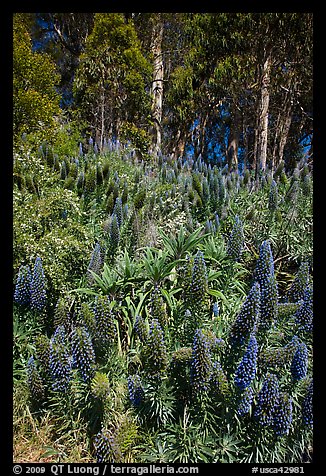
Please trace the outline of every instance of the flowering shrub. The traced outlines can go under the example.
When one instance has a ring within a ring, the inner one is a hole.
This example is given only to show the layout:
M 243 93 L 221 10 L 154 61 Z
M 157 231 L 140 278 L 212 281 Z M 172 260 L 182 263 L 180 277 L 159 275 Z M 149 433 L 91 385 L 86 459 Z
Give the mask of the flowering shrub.
M 55 391 L 64 393 L 68 392 L 70 383 L 72 378 L 72 364 L 71 357 L 66 345 L 65 338 L 64 334 L 59 334 L 53 337 L 50 342 L 50 357 L 49 362 L 50 372 L 52 379 L 52 389 Z
M 300 173 L 292 180 L 288 176 L 264 174 L 256 181 L 253 172 L 228 172 L 202 159 L 174 159 L 160 155 L 155 164 L 140 162 L 126 146 L 105 140 L 102 151 L 91 143 L 83 144 L 78 158 L 52 157 L 43 151 L 41 155 L 52 168 L 53 195 L 42 190 L 42 174 L 28 174 L 34 177 L 16 189 L 17 233 L 14 292 L 17 354 L 21 359 L 21 384 L 28 388 L 32 413 L 37 402 L 63 439 L 72 434 L 77 448 L 81 435 L 88 435 L 81 446 L 90 461 L 134 463 L 156 461 L 189 462 L 301 462 L 309 453 L 312 435 L 312 363 L 313 277 L 309 244 L 309 213 L 303 210 L 312 199 Z M 285 237 L 290 229 L 295 239 L 285 242 Z M 46 317 L 42 325 L 36 319 L 40 313 Z M 29 205 L 35 215 L 25 218 Z M 287 201 L 294 189 L 296 202 Z M 36 257 L 33 269 L 29 262 Z M 73 181 L 69 191 L 67 180 Z
M 313 426 L 313 380 L 311 380 L 308 387 L 302 406 L 302 416 L 304 424 L 308 426 Z
M 96 457 L 96 463 L 110 462 L 114 463 L 119 461 L 121 456 L 120 453 L 119 448 L 117 444 L 113 435 L 107 430 L 104 429 L 96 435 L 94 440 L 94 444 Z
M 40 374 L 38 370 L 33 356 L 31 356 L 27 363 L 27 381 L 30 393 L 32 398 L 36 401 L 43 401 L 45 393 L 45 388 Z
M 303 299 L 305 291 L 309 284 L 309 264 L 307 261 L 303 261 L 300 265 L 299 269 L 292 283 L 290 288 L 287 293 L 286 297 L 289 302 L 296 302 Z
M 99 296 L 95 298 L 94 309 L 96 334 L 95 341 L 99 347 L 104 349 L 108 347 L 114 341 L 116 334 L 116 330 L 113 313 L 110 307 L 110 301 L 108 297 L 104 296 Z
M 87 269 L 88 279 L 90 284 L 94 283 L 94 278 L 92 274 L 92 272 L 97 273 L 95 274 L 100 274 L 103 264 L 103 257 L 104 251 L 101 247 L 99 242 L 98 241 L 95 245 L 91 255 L 90 261 Z
M 260 314 L 260 285 L 256 282 L 252 287 L 238 315 L 231 328 L 230 337 L 231 341 L 234 345 L 239 344 L 241 345 L 246 342 L 249 336 L 256 328 L 257 324 Z
M 237 408 L 237 412 L 239 416 L 243 416 L 249 412 L 252 406 L 254 395 L 254 390 L 253 388 L 249 386 L 244 391 L 241 396 L 241 398 L 238 404 Z
M 303 301 L 301 305 L 294 314 L 293 316 L 295 324 L 298 326 L 298 330 L 306 331 L 311 333 L 313 329 L 313 288 L 309 286 L 305 289 L 303 297 Z
M 250 337 L 248 345 L 245 353 L 236 371 L 235 376 L 235 383 L 241 390 L 245 390 L 251 383 L 255 377 L 257 369 L 257 365 L 258 347 L 256 339 L 254 335 Z
M 292 376 L 294 381 L 298 381 L 302 379 L 306 376 L 308 367 L 308 350 L 306 344 L 303 342 L 298 345 L 293 357 L 291 365 L 291 370 Z
M 277 184 L 274 179 L 271 183 L 270 187 L 269 196 L 268 208 L 272 211 L 276 210 L 278 206 L 278 189 Z
M 227 255 L 236 261 L 240 259 L 241 254 L 243 246 L 244 239 L 243 228 L 242 222 L 238 216 L 236 216 L 233 228 L 228 240 L 227 247 Z
M 208 391 L 208 385 L 211 377 L 213 366 L 209 340 L 205 334 L 202 329 L 197 329 L 195 333 L 192 350 L 191 371 L 190 376 L 191 384 L 194 394 L 198 394 L 202 392 Z
M 72 363 L 74 367 L 78 368 L 81 374 L 83 380 L 87 382 L 87 381 L 91 380 L 94 375 L 95 359 L 95 354 L 90 336 L 86 330 L 82 328 L 74 328 L 71 335 L 72 359 Z
M 27 264 L 26 266 L 21 266 L 19 270 L 15 288 L 14 296 L 14 300 L 16 303 L 24 306 L 29 305 L 30 301 L 30 296 L 31 276 L 31 272 L 30 268 Z
M 274 419 L 273 428 L 277 436 L 283 436 L 284 434 L 288 434 L 291 426 L 292 418 L 292 400 L 290 396 L 285 392 L 281 392 L 279 396 L 279 401 L 274 413 Z
M 137 375 L 129 376 L 128 379 L 128 387 L 130 400 L 134 406 L 138 407 L 141 403 L 144 397 L 144 391 L 142 385 L 140 376 L 136 374 Z
M 265 378 L 261 390 L 259 391 L 257 404 L 254 411 L 254 416 L 257 420 L 262 426 L 273 426 L 274 422 L 274 418 L 276 410 L 279 404 L 279 383 L 277 378 L 275 374 L 268 373 Z
M 164 374 L 167 368 L 168 360 L 167 351 L 163 331 L 159 322 L 157 319 L 153 319 L 150 323 L 149 327 L 149 331 L 147 337 L 144 348 L 144 364 L 146 361 L 146 373 L 148 377 L 154 380 L 160 380 Z

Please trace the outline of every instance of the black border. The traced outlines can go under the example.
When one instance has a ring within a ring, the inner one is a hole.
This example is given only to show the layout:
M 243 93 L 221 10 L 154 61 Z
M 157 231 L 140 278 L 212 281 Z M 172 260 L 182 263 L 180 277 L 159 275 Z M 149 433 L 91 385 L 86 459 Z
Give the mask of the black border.
M 324 307 L 320 297 L 323 286 L 323 266 L 322 261 L 323 241 L 322 234 L 324 222 L 323 215 L 325 199 L 322 193 L 325 181 L 325 176 L 322 171 L 325 160 L 322 148 L 322 120 L 325 113 L 322 107 L 322 97 L 324 78 L 323 72 L 325 49 L 323 44 L 324 40 L 322 32 L 324 15 L 320 1 L 317 8 L 310 2 L 304 5 L 297 2 L 274 2 L 268 6 L 265 2 L 250 2 L 247 6 L 214 2 L 199 2 L 193 5 L 164 1 L 159 9 L 155 9 L 155 4 L 141 6 L 121 0 L 93 5 L 97 11 L 128 12 L 136 10 L 142 12 L 181 12 L 185 11 L 200 12 L 215 12 L 220 9 L 224 12 L 312 12 L 314 17 L 314 152 L 317 158 L 314 162 L 314 202 L 313 209 L 314 219 L 314 366 L 314 455 L 312 464 L 304 464 L 304 474 L 320 474 L 319 467 L 324 462 L 322 453 L 324 437 L 320 411 L 323 406 L 321 398 L 323 380 L 321 370 L 326 355 L 321 351 L 324 342 L 321 322 L 325 320 L 324 312 L 319 311 Z M 2 141 L 6 146 L 1 148 L 2 156 L 2 166 L 0 176 L 2 182 L 0 186 L 2 230 L 5 237 L 1 245 L 3 280 L 2 279 L 3 303 L 1 336 L 3 341 L 1 347 L 3 353 L 1 369 L 2 373 L 1 380 L 2 395 L 5 399 L 1 414 L 2 437 L 0 462 L 4 462 L 9 471 L 4 470 L 3 474 L 12 474 L 13 436 L 12 397 L 13 393 L 12 374 L 12 287 L 13 280 L 12 261 L 12 249 L 13 240 L 12 225 L 12 160 L 13 154 L 12 127 L 12 15 L 16 12 L 42 10 L 45 5 L 37 5 L 33 2 L 15 2 L 9 11 L 3 11 L 1 26 L 1 44 L 3 69 L 1 81 L 2 103 Z M 231 470 L 239 468 L 239 474 L 251 474 L 251 466 L 265 467 L 292 466 L 289 464 L 252 464 L 244 464 L 234 463 Z M 194 464 L 188 466 L 199 466 L 199 475 L 208 470 L 214 470 L 215 464 Z M 65 11 L 57 3 L 51 10 Z M 216 471 L 220 473 L 223 467 L 219 463 Z M 85 466 L 71 463 L 71 467 Z M 225 466 L 226 475 L 231 469 Z M 77 8 L 71 6 L 67 11 Z M 148 466 L 136 464 L 134 466 Z M 51 465 L 41 464 L 46 467 Z M 33 466 L 32 464 L 22 466 Z

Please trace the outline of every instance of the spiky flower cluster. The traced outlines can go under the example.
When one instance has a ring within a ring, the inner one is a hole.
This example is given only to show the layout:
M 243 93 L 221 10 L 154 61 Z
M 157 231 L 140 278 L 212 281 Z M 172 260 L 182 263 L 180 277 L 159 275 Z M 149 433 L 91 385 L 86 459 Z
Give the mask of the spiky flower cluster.
M 215 333 L 208 329 L 203 329 L 203 333 L 204 333 L 209 343 L 211 352 L 213 352 L 217 351 L 222 348 L 225 344 L 225 343 L 224 339 L 216 337 Z
M 190 376 L 190 380 L 194 395 L 208 390 L 209 383 L 213 367 L 212 364 L 211 348 L 211 344 L 205 333 L 202 329 L 197 329 L 194 336 L 192 351 L 192 355 Z
M 150 324 L 149 331 L 147 339 L 144 350 L 144 355 L 146 363 L 146 372 L 149 377 L 153 379 L 160 379 L 165 372 L 167 367 L 168 361 L 167 350 L 166 345 L 164 339 L 164 333 L 157 319 L 153 319 Z
M 78 328 L 74 328 L 71 334 L 71 342 L 73 362 L 73 366 L 79 370 L 83 381 L 87 382 L 93 378 L 95 370 L 94 371 L 95 363 L 95 354 L 92 343 L 91 339 L 87 330 L 81 327 L 76 327 Z
M 273 426 L 275 410 L 279 402 L 279 383 L 277 378 L 275 374 L 268 373 L 265 378 L 261 389 L 258 395 L 258 401 L 256 407 L 254 411 L 254 416 L 262 426 Z
M 290 288 L 287 293 L 286 297 L 289 302 L 296 302 L 304 298 L 305 292 L 309 284 L 309 264 L 307 261 L 303 261 L 300 266 Z
M 291 365 L 291 371 L 292 377 L 295 382 L 300 380 L 304 378 L 307 374 L 308 364 L 308 350 L 306 344 L 303 342 L 298 345 L 293 357 Z
M 285 358 L 287 363 L 291 361 L 292 361 L 294 355 L 300 343 L 298 336 L 294 335 L 289 343 L 285 345 L 283 349 L 284 349 Z
M 144 392 L 140 376 L 137 374 L 133 375 L 128 376 L 128 386 L 129 396 L 130 400 L 135 407 L 139 407 L 142 402 L 144 398 Z
M 300 342 L 299 338 L 294 335 L 290 342 L 283 347 L 277 348 L 267 349 L 262 352 L 259 357 L 260 363 L 261 365 L 272 368 L 280 368 L 292 361 L 295 352 Z
M 300 191 L 300 184 L 299 182 L 293 174 L 291 181 L 292 182 L 287 193 L 285 197 L 287 202 L 290 203 L 295 204 L 299 195 Z
M 277 317 L 278 299 L 278 288 L 276 279 L 273 272 L 266 279 L 260 286 L 261 293 L 260 306 L 260 312 L 259 327 L 265 329 L 270 328 L 272 324 L 276 321 Z
M 29 265 L 24 266 L 22 265 L 19 270 L 15 288 L 14 295 L 14 301 L 18 304 L 23 306 L 27 306 L 30 302 L 30 289 L 31 281 L 32 277 L 31 272 Z
M 84 171 L 81 171 L 78 176 L 76 183 L 77 190 L 81 191 L 84 187 L 85 183 L 85 176 Z
M 241 253 L 243 248 L 244 240 L 243 225 L 238 215 L 235 218 L 234 226 L 228 240 L 227 247 L 227 255 L 232 259 L 236 261 L 240 260 Z
M 207 270 L 206 265 L 204 258 L 203 252 L 199 249 L 194 258 L 192 272 L 191 291 L 193 299 L 193 302 L 197 303 L 200 302 L 200 303 L 205 302 L 207 296 L 208 286 Z
M 88 267 L 87 272 L 89 284 L 92 284 L 94 281 L 94 276 L 93 278 L 92 272 L 97 273 L 95 274 L 100 274 L 102 269 L 103 263 L 103 255 L 104 251 L 101 247 L 99 242 L 98 241 L 95 245 L 91 255 L 91 258 Z
M 254 396 L 254 392 L 253 388 L 249 386 L 244 391 L 241 396 L 237 409 L 237 412 L 241 417 L 249 412 L 252 405 Z
M 229 385 L 227 377 L 223 370 L 223 369 L 219 361 L 214 361 L 212 365 L 212 370 L 210 378 L 210 384 L 213 388 L 218 394 L 225 395 L 228 393 L 229 389 Z
M 217 212 L 215 212 L 214 217 L 216 230 L 218 230 L 220 226 L 220 221 L 219 216 Z
M 119 244 L 120 240 L 120 231 L 119 220 L 116 214 L 114 212 L 111 217 L 111 221 L 109 231 L 109 235 L 111 251 L 114 252 L 117 248 Z
M 63 325 L 67 332 L 70 328 L 70 320 L 69 301 L 66 300 L 68 299 L 60 298 L 59 298 L 54 311 L 54 328 L 56 328 L 59 326 Z
M 52 381 L 52 389 L 55 391 L 59 391 L 64 393 L 68 391 L 72 375 L 72 360 L 68 348 L 68 344 L 65 333 L 64 328 L 59 326 L 50 341 L 50 353 L 49 364 Z
M 107 430 L 104 429 L 96 435 L 94 440 L 94 444 L 97 463 L 102 463 L 106 462 L 113 463 L 119 462 L 121 459 L 121 452 L 118 445 L 115 440 L 114 436 Z
M 110 302 L 108 296 L 97 296 L 95 300 L 94 308 L 96 331 L 96 341 L 100 347 L 106 347 L 112 343 L 115 338 L 116 334 L 116 330 L 113 313 L 110 307 Z
M 235 384 L 242 390 L 246 389 L 251 383 L 255 377 L 257 369 L 258 346 L 255 335 L 252 335 L 249 340 L 249 342 L 245 353 L 236 371 L 235 376 Z
M 148 332 L 145 320 L 144 319 L 141 315 L 136 315 L 134 326 L 134 330 L 136 334 L 142 343 L 145 343 L 147 339 L 148 335 Z
M 311 192 L 313 187 L 312 182 L 312 178 L 310 174 L 308 172 L 308 174 L 304 176 L 302 183 L 302 191 L 305 196 L 309 196 Z
M 270 187 L 269 195 L 268 208 L 272 211 L 276 210 L 278 206 L 278 190 L 277 183 L 274 181 L 276 180 L 272 180 Z
M 218 304 L 219 303 L 215 302 L 214 301 L 212 309 L 213 315 L 214 317 L 218 317 L 219 313 L 219 309 Z
M 298 326 L 298 330 L 306 331 L 311 333 L 313 329 L 313 290 L 312 286 L 308 286 L 304 292 L 303 301 L 301 305 L 294 315 L 295 324 Z
M 94 396 L 102 401 L 106 399 L 109 393 L 109 380 L 106 374 L 100 372 L 96 372 L 91 382 L 91 391 Z
M 44 375 L 48 375 L 50 371 L 49 362 L 50 364 L 50 342 L 48 338 L 48 337 L 43 334 L 41 334 L 36 337 L 34 342 L 35 350 L 35 354 L 36 358 L 39 363 Z
M 282 436 L 288 434 L 291 426 L 292 420 L 292 400 L 290 396 L 285 392 L 280 392 L 278 402 L 275 409 L 274 416 L 273 428 L 277 436 Z
M 46 305 L 46 287 L 45 276 L 43 268 L 42 261 L 40 257 L 36 257 L 35 263 L 34 265 L 30 287 L 30 297 L 31 309 L 37 311 L 43 311 Z
M 208 219 L 205 223 L 205 233 L 210 234 L 215 234 L 216 232 L 216 227 L 214 223 L 210 220 Z
M 81 303 L 81 305 L 78 313 L 77 314 L 77 320 L 80 325 L 86 327 L 88 331 L 92 338 L 96 338 L 96 326 L 95 315 L 94 310 L 89 303 Z
M 122 201 L 121 197 L 117 197 L 115 201 L 115 204 L 113 210 L 113 215 L 115 215 L 116 216 L 119 227 L 120 229 L 123 223 L 123 216 Z
M 162 328 L 164 328 L 167 324 L 168 317 L 167 314 L 165 305 L 160 289 L 158 285 L 156 285 L 153 290 L 151 294 L 150 305 L 151 315 L 152 319 L 157 319 L 159 322 Z
M 274 274 L 274 264 L 270 241 L 266 240 L 261 244 L 259 252 L 259 256 L 257 260 L 255 269 L 254 274 L 254 278 L 262 287 L 267 282 L 270 276 Z
M 171 360 L 170 369 L 177 375 L 179 374 L 181 369 L 185 369 L 190 364 L 192 355 L 192 349 L 189 347 L 181 347 L 181 348 L 173 352 L 172 358 Z
M 264 329 L 268 329 L 277 318 L 278 306 L 278 291 L 277 282 L 274 273 L 274 262 L 270 242 L 269 240 L 265 240 L 260 247 L 259 254 L 254 273 L 254 279 L 259 283 L 261 292 L 260 299 L 260 319 L 259 326 Z
M 255 282 L 250 291 L 236 319 L 231 328 L 230 336 L 232 345 L 241 345 L 246 342 L 252 332 L 255 330 L 259 316 L 260 312 L 260 288 L 259 283 Z
M 301 301 L 294 303 L 290 302 L 286 302 L 278 303 L 277 308 L 277 317 L 279 321 L 283 321 L 286 320 L 292 316 L 298 310 L 302 303 L 302 301 Z
M 218 177 L 218 196 L 220 203 L 223 203 L 226 194 L 225 183 L 224 178 L 221 173 L 219 173 L 217 179 Z
M 32 398 L 36 401 L 40 401 L 44 398 L 45 392 L 43 381 L 39 372 L 36 366 L 35 358 L 32 355 L 27 362 L 27 381 L 30 394 Z
M 311 380 L 308 387 L 307 392 L 304 398 L 302 406 L 302 416 L 304 424 L 309 426 L 313 426 L 313 381 L 311 378 Z

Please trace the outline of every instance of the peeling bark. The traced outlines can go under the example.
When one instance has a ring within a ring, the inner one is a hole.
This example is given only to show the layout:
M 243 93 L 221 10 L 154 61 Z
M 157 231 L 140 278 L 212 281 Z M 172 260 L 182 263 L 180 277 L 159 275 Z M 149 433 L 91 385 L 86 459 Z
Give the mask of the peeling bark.
M 268 123 L 269 101 L 270 96 L 269 93 L 270 76 L 271 62 L 271 50 L 266 50 L 263 59 L 261 66 L 260 83 L 260 96 L 258 102 L 256 137 L 255 155 L 256 157 L 256 166 L 263 170 L 266 168 L 268 135 Z
M 152 149 L 155 156 L 161 151 L 162 141 L 162 124 L 163 96 L 164 66 L 163 62 L 162 47 L 164 28 L 164 23 L 161 14 L 157 14 L 158 17 L 153 25 L 151 45 L 151 50 L 153 57 L 153 77 L 151 95 L 152 93 L 152 119 L 154 124 L 153 133 L 153 138 Z

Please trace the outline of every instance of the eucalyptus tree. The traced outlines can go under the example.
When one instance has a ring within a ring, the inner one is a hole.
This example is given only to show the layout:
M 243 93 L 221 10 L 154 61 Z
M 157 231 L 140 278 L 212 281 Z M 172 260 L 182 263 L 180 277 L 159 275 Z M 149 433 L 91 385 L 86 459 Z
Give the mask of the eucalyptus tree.
M 105 135 L 120 137 L 124 130 L 133 129 L 138 126 L 147 126 L 147 119 L 150 109 L 149 91 L 145 88 L 151 73 L 151 65 L 142 53 L 140 41 L 137 36 L 132 19 L 127 20 L 122 13 L 96 13 L 94 19 L 94 27 L 91 33 L 87 38 L 84 52 L 80 55 L 80 62 L 74 80 L 74 96 L 78 106 L 81 118 L 88 123 L 91 134 L 95 136 L 100 146 L 102 148 Z
M 247 36 L 251 44 L 252 61 L 256 64 L 256 76 L 251 91 L 256 100 L 255 110 L 255 138 L 253 156 L 253 168 L 264 170 L 268 162 L 268 156 L 272 157 L 269 166 L 274 167 L 282 160 L 292 120 L 294 114 L 305 115 L 310 115 L 300 107 L 299 90 L 304 85 L 307 93 L 311 96 L 312 76 L 312 15 L 308 13 L 248 13 L 251 26 Z M 308 106 L 309 113 L 312 107 Z
M 207 156 L 208 146 L 219 140 L 219 148 L 230 168 L 237 168 L 240 148 L 251 167 L 257 171 L 265 169 L 267 165 L 274 169 L 282 159 L 289 139 L 296 148 L 304 135 L 312 134 L 312 66 L 312 15 L 308 13 L 184 13 L 182 33 L 182 59 L 172 72 L 167 87 L 167 107 L 170 130 L 170 149 L 176 156 L 183 155 L 186 143 L 192 143 L 196 154 Z M 218 139 L 217 130 L 223 131 L 224 137 Z
M 56 119 L 60 115 L 59 100 L 59 95 L 56 90 L 60 78 L 56 71 L 56 67 L 54 63 L 47 54 L 33 51 L 32 46 L 32 40 L 29 32 L 30 28 L 30 18 L 25 13 L 15 13 L 13 19 L 13 127 L 14 139 L 18 138 L 24 133 L 32 133 L 36 132 L 42 135 L 50 137 L 56 126 Z
M 224 121 L 227 116 L 230 124 L 229 142 L 226 149 L 230 164 L 237 166 L 237 153 L 241 124 L 242 108 L 244 108 L 243 92 L 252 75 L 252 69 L 248 59 L 248 44 L 246 40 L 246 18 L 243 14 L 211 13 L 197 14 L 187 14 L 184 20 L 184 33 L 183 62 L 173 71 L 172 82 L 169 92 L 169 105 L 174 115 L 174 123 L 178 121 L 180 125 L 178 131 L 182 128 L 183 134 L 175 134 L 176 139 L 180 142 L 176 145 L 177 153 L 183 153 L 185 141 L 195 139 L 196 143 L 195 152 L 206 155 L 208 146 L 214 139 L 216 124 Z
M 50 55 L 56 65 L 58 73 L 60 74 L 60 81 L 58 85 L 58 90 L 61 95 L 61 108 L 68 109 L 72 102 L 72 87 L 74 75 L 79 63 L 79 58 L 84 49 L 86 39 L 92 30 L 94 21 L 94 13 L 83 13 L 79 12 L 69 13 L 59 13 L 51 12 L 49 13 L 39 13 L 29 14 L 33 19 L 33 23 L 31 27 L 31 34 L 33 42 L 33 46 L 35 50 L 45 52 Z

